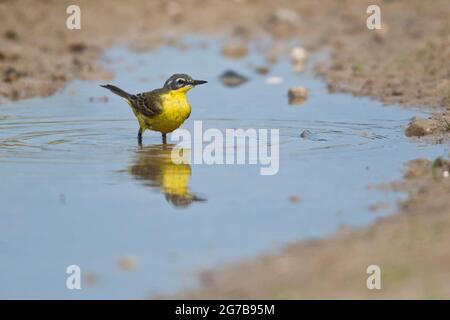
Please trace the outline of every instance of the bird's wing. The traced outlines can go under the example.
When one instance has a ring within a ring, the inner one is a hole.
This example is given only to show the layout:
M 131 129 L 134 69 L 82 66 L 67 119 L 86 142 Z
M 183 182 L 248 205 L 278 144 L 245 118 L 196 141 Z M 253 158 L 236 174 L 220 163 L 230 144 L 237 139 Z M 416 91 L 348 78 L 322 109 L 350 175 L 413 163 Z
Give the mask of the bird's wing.
M 153 91 L 131 95 L 130 100 L 133 104 L 138 112 L 146 116 L 151 117 L 160 114 L 162 111 L 162 101 L 160 97 L 160 92 L 153 90 Z

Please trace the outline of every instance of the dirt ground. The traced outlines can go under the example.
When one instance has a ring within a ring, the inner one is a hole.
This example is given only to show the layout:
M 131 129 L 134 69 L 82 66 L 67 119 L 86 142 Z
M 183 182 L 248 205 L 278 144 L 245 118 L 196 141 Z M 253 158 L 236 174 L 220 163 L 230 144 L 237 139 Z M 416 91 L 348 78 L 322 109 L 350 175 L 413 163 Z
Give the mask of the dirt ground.
M 71 1 L 55 0 L 0 0 L 0 78 L 0 102 L 52 94 L 74 79 L 104 79 L 113 76 L 98 63 L 104 49 L 114 45 L 126 45 L 138 50 L 147 50 L 163 44 L 176 44 L 183 35 L 190 33 L 214 35 L 224 37 L 224 50 L 239 55 L 245 54 L 242 45 L 249 41 L 269 36 L 274 44 L 267 51 L 268 66 L 278 59 L 289 59 L 288 52 L 279 49 L 286 39 L 299 38 L 309 51 L 321 50 L 329 53 L 331 59 L 315 68 L 328 83 L 330 91 L 341 91 L 368 96 L 390 104 L 399 104 L 433 112 L 429 119 L 413 119 L 409 125 L 405 123 L 405 134 L 413 139 L 426 143 L 448 144 L 450 133 L 450 8 L 449 0 L 347 1 L 244 0 L 216 1 L 212 0 L 156 1 L 139 0 L 127 1 L 112 0 L 76 1 L 82 12 L 82 30 L 68 30 L 65 26 L 67 15 L 65 11 Z M 425 160 L 409 168 L 405 180 L 391 186 L 408 192 L 409 198 L 399 206 L 398 214 L 377 223 L 367 229 L 346 231 L 325 240 L 293 244 L 278 255 L 268 255 L 205 273 L 202 277 L 203 289 L 186 293 L 182 297 L 236 298 L 450 298 L 450 254 L 445 246 L 450 237 L 450 179 L 442 178 L 446 164 L 435 166 Z M 370 291 L 365 288 L 365 268 L 370 264 L 379 264 L 383 271 L 383 290 Z M 380 4 L 383 29 L 375 31 L 366 29 L 367 4 Z

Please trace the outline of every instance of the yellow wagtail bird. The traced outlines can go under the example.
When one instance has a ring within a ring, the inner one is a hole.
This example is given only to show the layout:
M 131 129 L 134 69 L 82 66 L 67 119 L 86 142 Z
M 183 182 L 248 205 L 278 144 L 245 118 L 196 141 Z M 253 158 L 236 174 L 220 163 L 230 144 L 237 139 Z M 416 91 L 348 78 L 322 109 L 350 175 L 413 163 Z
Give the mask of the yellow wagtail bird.
M 163 143 L 166 143 L 166 134 L 171 132 L 180 127 L 189 116 L 191 112 L 191 108 L 186 96 L 186 93 L 196 85 L 207 83 L 207 81 L 201 80 L 195 80 L 190 76 L 186 74 L 174 74 L 167 80 L 162 88 L 157 89 L 147 92 L 135 94 L 131 94 L 113 85 L 108 84 L 101 86 L 108 89 L 126 100 L 131 107 L 139 123 L 138 140 L 140 145 L 142 141 L 142 134 L 146 129 L 157 131 L 162 133 Z

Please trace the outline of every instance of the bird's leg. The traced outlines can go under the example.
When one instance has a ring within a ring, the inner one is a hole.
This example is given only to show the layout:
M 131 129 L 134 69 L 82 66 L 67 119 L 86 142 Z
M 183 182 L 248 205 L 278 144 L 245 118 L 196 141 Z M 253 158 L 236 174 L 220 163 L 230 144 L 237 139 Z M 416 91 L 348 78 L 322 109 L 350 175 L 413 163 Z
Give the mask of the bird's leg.
M 167 144 L 167 142 L 166 133 L 162 133 L 162 142 L 163 144 Z
M 141 145 L 142 145 L 142 129 L 140 126 L 137 137 L 138 141 L 138 144 Z

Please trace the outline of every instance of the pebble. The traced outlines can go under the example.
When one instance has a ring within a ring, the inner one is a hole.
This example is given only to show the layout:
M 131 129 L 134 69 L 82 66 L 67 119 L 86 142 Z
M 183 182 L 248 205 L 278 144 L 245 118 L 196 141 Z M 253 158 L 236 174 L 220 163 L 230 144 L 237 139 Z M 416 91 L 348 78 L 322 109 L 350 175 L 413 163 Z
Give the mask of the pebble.
M 432 121 L 428 119 L 418 117 L 414 117 L 410 122 L 407 127 L 405 131 L 405 135 L 408 137 L 419 137 L 424 136 L 432 132 Z
M 293 64 L 304 64 L 308 58 L 308 54 L 307 50 L 302 47 L 294 47 L 291 51 L 291 60 Z
M 266 79 L 266 83 L 269 84 L 273 85 L 282 83 L 285 80 L 281 77 L 277 76 L 271 76 L 273 77 L 269 77 Z
M 265 75 L 269 73 L 270 69 L 267 67 L 263 67 L 263 66 L 261 67 L 256 67 L 255 70 L 258 74 Z
M 75 43 L 73 43 L 68 45 L 68 48 L 70 52 L 75 53 L 80 53 L 84 52 L 87 48 L 86 44 L 79 42 Z
M 135 259 L 130 257 L 123 257 L 118 260 L 118 265 L 121 270 L 125 271 L 129 271 L 133 270 L 136 266 L 137 264 Z
M 293 87 L 288 90 L 289 104 L 300 104 L 304 102 L 307 99 L 308 95 L 308 91 L 305 87 L 299 86 L 297 87 Z
M 246 77 L 232 70 L 226 70 L 219 78 L 224 85 L 229 87 L 233 87 L 238 86 L 250 80 Z
M 13 30 L 6 30 L 4 33 L 4 37 L 9 40 L 15 41 L 18 40 L 18 36 L 16 32 Z
M 291 51 L 291 57 L 292 67 L 294 72 L 300 72 L 304 70 L 306 62 L 308 58 L 308 54 L 307 50 L 302 47 L 294 47 Z
M 311 134 L 311 132 L 310 131 L 306 129 L 307 130 L 302 131 L 300 135 L 301 138 L 306 138 L 310 136 Z
M 300 203 L 301 202 L 301 198 L 298 196 L 294 195 L 290 197 L 290 202 L 296 204 Z

